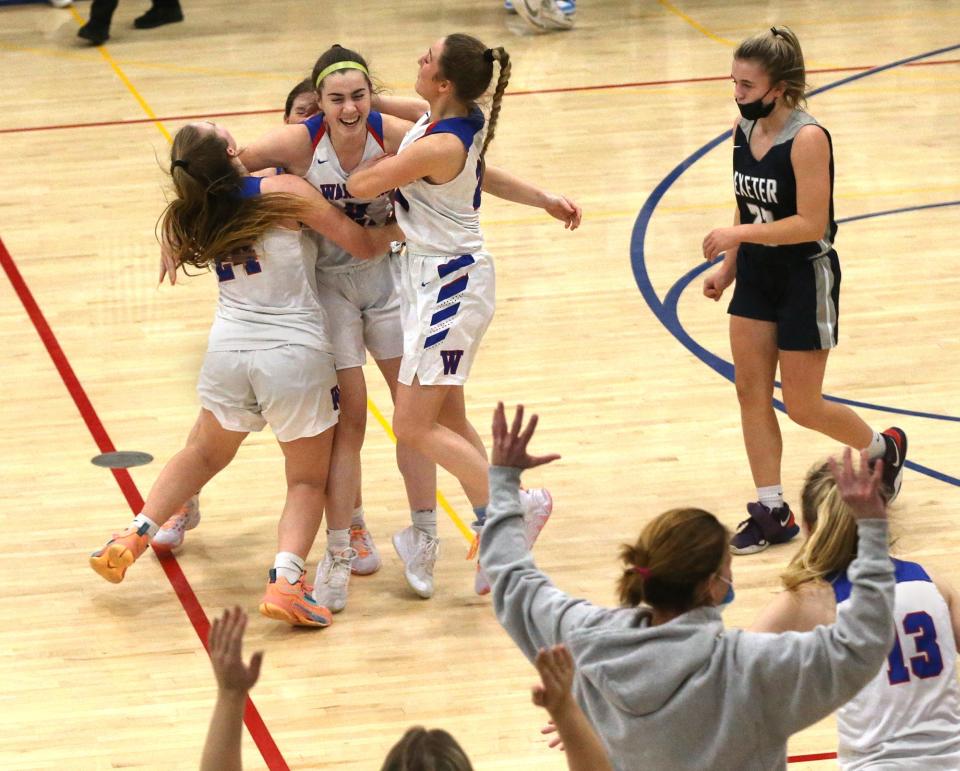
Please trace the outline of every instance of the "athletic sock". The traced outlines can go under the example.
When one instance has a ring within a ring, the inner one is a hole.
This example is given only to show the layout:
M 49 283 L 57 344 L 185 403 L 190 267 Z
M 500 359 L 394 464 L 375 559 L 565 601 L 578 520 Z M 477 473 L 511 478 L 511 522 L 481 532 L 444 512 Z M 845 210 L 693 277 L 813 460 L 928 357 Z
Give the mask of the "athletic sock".
M 782 485 L 771 485 L 773 486 L 757 487 L 758 501 L 771 510 L 771 511 L 784 505 Z
M 365 527 L 364 514 L 364 510 L 362 504 L 354 509 L 351 520 L 351 527 Z
M 437 537 L 437 515 L 435 509 L 422 509 L 411 512 L 411 519 L 414 527 L 433 537 Z
M 297 583 L 300 579 L 305 567 L 305 560 L 294 553 L 288 552 L 280 552 L 276 555 L 273 567 L 278 578 L 282 576 L 291 584 Z
M 138 531 L 143 525 L 147 525 L 146 535 L 150 540 L 154 537 L 160 528 L 160 526 L 140 512 L 133 520 L 131 527 Z
M 348 548 L 350 544 L 350 528 L 342 529 L 326 530 L 327 540 L 327 550 L 334 554 L 337 554 Z
M 873 460 L 883 457 L 886 451 L 886 442 L 882 434 L 874 431 L 871 441 L 866 448 L 868 456 L 868 459 Z

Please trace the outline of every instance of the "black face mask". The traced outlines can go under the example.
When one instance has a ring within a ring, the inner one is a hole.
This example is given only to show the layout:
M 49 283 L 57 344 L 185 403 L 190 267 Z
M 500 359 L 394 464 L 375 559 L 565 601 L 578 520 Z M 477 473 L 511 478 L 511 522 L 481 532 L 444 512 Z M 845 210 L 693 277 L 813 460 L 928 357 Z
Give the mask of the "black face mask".
M 758 99 L 752 102 L 746 103 L 737 103 L 738 108 L 742 117 L 747 120 L 754 121 L 769 116 L 773 110 L 776 104 L 776 98 L 768 104 L 763 104 L 763 100 L 773 87 L 772 87 Z

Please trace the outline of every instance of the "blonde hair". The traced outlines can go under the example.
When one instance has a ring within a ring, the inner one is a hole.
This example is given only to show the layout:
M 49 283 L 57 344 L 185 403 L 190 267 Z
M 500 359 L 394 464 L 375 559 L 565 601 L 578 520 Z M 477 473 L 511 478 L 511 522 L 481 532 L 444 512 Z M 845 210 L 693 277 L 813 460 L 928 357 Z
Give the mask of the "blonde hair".
M 790 108 L 805 106 L 807 85 L 805 77 L 805 68 L 802 50 L 797 37 L 787 26 L 775 26 L 743 41 L 734 52 L 734 59 L 751 60 L 758 62 L 767 73 L 773 87 L 783 82 L 785 89 L 782 100 Z
M 659 609 L 682 613 L 704 604 L 696 594 L 698 586 L 706 579 L 720 569 L 728 549 L 729 533 L 713 514 L 697 508 L 680 508 L 664 512 L 646 525 L 634 545 L 622 545 L 621 552 L 624 570 L 617 587 L 622 606 L 635 606 L 645 603 Z
M 239 196 L 243 176 L 228 154 L 227 141 L 213 131 L 200 130 L 196 125 L 186 125 L 177 132 L 172 145 L 170 170 L 175 196 L 161 216 L 160 225 L 164 240 L 172 249 L 178 266 L 189 265 L 200 268 L 208 268 L 220 262 L 244 261 L 249 258 L 249 248 L 268 230 L 305 217 L 310 208 L 305 200 L 293 195 L 276 193 L 246 198 Z

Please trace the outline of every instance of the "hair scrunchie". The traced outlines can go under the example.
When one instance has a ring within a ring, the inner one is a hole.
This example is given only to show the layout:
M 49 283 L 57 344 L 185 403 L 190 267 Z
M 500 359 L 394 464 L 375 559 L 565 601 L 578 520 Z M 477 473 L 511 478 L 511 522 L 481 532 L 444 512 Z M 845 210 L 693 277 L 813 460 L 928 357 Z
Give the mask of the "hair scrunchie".
M 640 576 L 645 581 L 650 578 L 651 572 L 649 568 L 645 567 L 632 567 L 629 571 Z
M 177 159 L 172 162 L 171 167 L 171 171 L 174 169 L 179 167 L 185 169 L 183 170 L 188 171 L 188 161 L 181 159 Z
M 489 63 L 493 63 L 495 60 L 493 49 L 488 48 L 484 50 L 483 55 L 484 60 Z

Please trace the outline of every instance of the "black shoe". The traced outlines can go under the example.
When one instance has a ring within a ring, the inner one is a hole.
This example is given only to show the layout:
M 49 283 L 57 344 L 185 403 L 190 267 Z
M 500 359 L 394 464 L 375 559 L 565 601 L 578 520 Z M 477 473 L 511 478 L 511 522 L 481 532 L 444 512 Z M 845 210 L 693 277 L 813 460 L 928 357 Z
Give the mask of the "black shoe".
M 183 21 L 184 17 L 180 7 L 177 5 L 172 7 L 160 7 L 154 6 L 141 16 L 136 18 L 133 24 L 135 28 L 142 29 L 149 29 L 172 23 Z
M 737 531 L 731 539 L 729 547 L 732 553 L 738 555 L 752 554 L 764 550 L 773 544 L 786 543 L 797 535 L 800 530 L 791 511 L 786 503 L 771 510 L 759 501 L 747 504 L 749 518 L 739 523 Z
M 882 432 L 886 446 L 886 450 L 882 459 L 884 465 L 882 477 L 887 494 L 887 503 L 893 502 L 899 494 L 902 483 L 903 468 L 907 452 L 907 437 L 904 431 L 897 427 L 891 427 Z
M 101 45 L 109 39 L 109 29 L 96 25 L 91 22 L 87 22 L 77 31 L 77 36 L 87 41 L 96 46 Z

